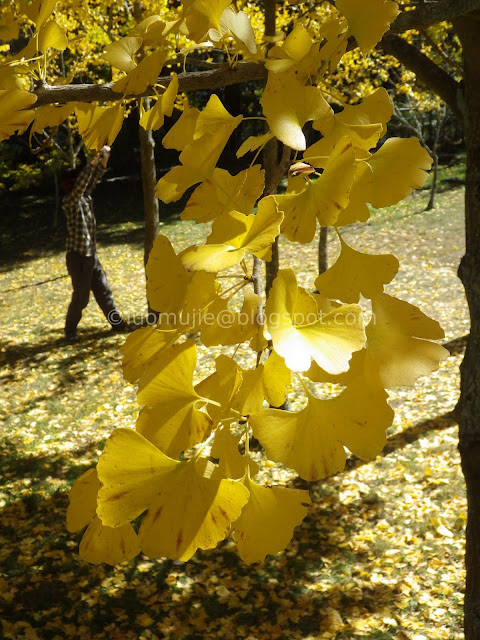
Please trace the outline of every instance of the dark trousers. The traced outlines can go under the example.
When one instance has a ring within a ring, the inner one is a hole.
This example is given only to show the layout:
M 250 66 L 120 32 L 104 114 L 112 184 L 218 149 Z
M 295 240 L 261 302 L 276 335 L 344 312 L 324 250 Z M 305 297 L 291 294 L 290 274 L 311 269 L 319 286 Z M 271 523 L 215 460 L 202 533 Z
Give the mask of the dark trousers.
M 82 316 L 82 312 L 88 303 L 91 290 L 96 301 L 112 327 L 120 325 L 123 321 L 115 306 L 112 293 L 108 284 L 105 272 L 96 255 L 92 256 L 85 256 L 69 250 L 66 255 L 66 263 L 68 272 L 71 278 L 73 289 L 72 297 L 67 313 L 65 325 L 65 335 L 74 335 L 78 324 Z

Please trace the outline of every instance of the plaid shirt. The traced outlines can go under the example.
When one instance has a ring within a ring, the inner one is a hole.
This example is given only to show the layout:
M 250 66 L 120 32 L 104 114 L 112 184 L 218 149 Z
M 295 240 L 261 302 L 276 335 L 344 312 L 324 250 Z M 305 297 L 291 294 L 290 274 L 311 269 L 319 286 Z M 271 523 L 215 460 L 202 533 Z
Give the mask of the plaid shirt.
M 66 251 L 73 251 L 85 256 L 94 256 L 96 249 L 96 223 L 93 211 L 93 203 L 91 192 L 106 170 L 101 163 L 95 165 L 91 164 L 87 165 L 79 175 L 71 192 L 63 198 L 62 205 L 67 221 L 67 228 Z

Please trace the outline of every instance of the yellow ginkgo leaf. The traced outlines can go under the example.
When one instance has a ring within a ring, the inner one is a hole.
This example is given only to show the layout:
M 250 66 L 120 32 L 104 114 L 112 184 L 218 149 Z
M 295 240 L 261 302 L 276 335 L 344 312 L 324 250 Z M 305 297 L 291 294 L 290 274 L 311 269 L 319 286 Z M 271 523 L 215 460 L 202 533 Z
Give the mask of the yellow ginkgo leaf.
M 450 353 L 439 344 L 429 341 L 443 338 L 443 331 L 438 323 L 421 312 L 416 306 L 384 294 L 378 294 L 372 300 L 372 319 L 366 328 L 367 342 L 365 348 L 352 356 L 350 371 L 333 379 L 317 367 L 312 366 L 307 375 L 314 381 L 325 382 L 334 382 L 349 385 L 358 380 L 371 387 L 413 386 L 419 377 L 430 374 L 438 368 L 439 362 L 446 359 Z
M 233 210 L 246 214 L 250 213 L 257 199 L 261 196 L 264 186 L 264 172 L 260 165 L 254 165 L 248 169 L 242 171 L 234 176 L 224 169 L 216 168 L 211 177 L 206 180 L 194 191 L 181 215 L 183 220 L 189 220 L 193 219 L 198 223 L 211 221 Z
M 165 116 L 171 116 L 173 111 L 174 104 L 178 90 L 178 78 L 177 74 L 173 73 L 172 78 L 165 91 L 157 101 L 153 108 L 144 113 L 140 120 L 140 125 L 147 130 L 156 130 L 163 126 Z
M 175 458 L 183 451 L 204 440 L 209 433 L 211 421 L 208 415 L 194 406 L 202 399 L 193 388 L 193 375 L 197 358 L 195 343 L 191 339 L 181 344 L 172 346 L 150 360 L 149 365 L 138 382 L 139 389 L 137 397 L 139 403 L 147 406 L 141 411 L 135 429 L 168 456 Z
M 267 409 L 255 415 L 250 416 L 249 420 L 255 436 L 265 448 L 266 457 L 274 461 L 281 462 L 287 467 L 294 469 L 302 479 L 314 481 L 330 476 L 344 469 L 346 458 L 345 450 L 338 438 L 335 419 L 340 420 L 340 416 L 333 414 L 327 400 L 319 400 L 309 395 L 307 407 L 299 412 L 286 412 L 276 409 Z M 358 412 L 358 407 L 355 407 L 355 416 Z
M 44 105 L 35 109 L 35 119 L 32 124 L 31 130 L 31 134 L 36 133 L 41 133 L 46 127 L 57 127 L 66 120 L 68 116 L 72 114 L 74 107 L 69 103 L 62 106 Z
M 141 37 L 127 36 L 106 46 L 106 50 L 103 58 L 114 67 L 126 73 L 128 73 L 136 68 L 137 64 L 135 60 L 135 54 L 140 48 L 142 44 L 142 40 Z
M 279 232 L 279 228 L 283 215 L 278 213 L 276 202 L 273 197 L 269 196 L 261 200 L 258 205 L 257 213 L 247 216 L 235 211 L 229 213 L 230 220 L 228 225 L 226 215 L 212 223 L 212 230 L 207 239 L 207 244 L 216 245 L 231 243 L 231 249 L 249 246 L 247 250 L 253 253 L 263 253 Z
M 291 383 L 291 372 L 285 364 L 284 359 L 279 356 L 275 351 L 272 351 L 264 366 L 263 382 L 264 394 L 268 403 L 274 407 L 279 407 L 285 402 L 287 395 L 287 389 Z
M 213 29 L 220 30 L 220 19 L 224 11 L 230 5 L 230 0 L 196 0 L 188 5 L 188 9 L 183 2 L 186 11 L 186 24 L 189 38 L 199 43 L 208 38 L 208 30 Z
M 13 15 L 12 13 L 2 14 L 2 22 L 0 25 L 0 40 L 4 42 L 8 42 L 12 40 L 16 40 L 18 37 L 20 26 L 18 19 L 19 16 Z
M 126 524 L 122 526 L 115 528 L 104 526 L 98 517 L 95 517 L 85 532 L 80 543 L 79 552 L 80 559 L 95 564 L 105 563 L 110 565 L 114 565 L 131 560 L 139 554 L 141 550 L 137 535 L 131 524 Z
M 201 182 L 210 177 L 214 170 L 217 162 L 231 134 L 241 121 L 242 116 L 233 117 L 231 115 L 229 120 L 214 132 L 205 131 L 202 136 L 185 146 L 179 158 L 182 165 L 174 168 L 159 180 L 157 187 L 157 196 L 165 203 L 177 201 L 189 187 Z
M 192 273 L 192 279 L 187 288 L 184 305 L 181 310 L 179 323 L 182 331 L 196 332 L 200 331 L 203 324 L 207 323 L 214 322 L 208 314 L 211 308 L 216 302 L 221 292 L 221 285 L 216 281 L 215 274 L 202 272 Z
M 394 111 L 393 103 L 385 88 L 381 87 L 369 95 L 358 105 L 345 105 L 342 111 L 335 116 L 341 123 L 352 125 L 382 124 L 382 135 L 387 131 L 386 123 L 390 120 L 393 115 Z
M 172 72 L 170 83 L 168 85 L 162 96 L 162 103 L 165 115 L 171 117 L 172 115 L 179 87 L 178 75 L 174 72 Z
M 211 28 L 208 33 L 209 39 L 214 42 L 218 42 L 227 35 L 232 35 L 236 42 L 238 49 L 242 50 L 246 49 L 249 53 L 254 54 L 258 51 L 255 40 L 255 35 L 248 16 L 243 10 L 236 12 L 230 7 L 226 7 L 219 19 L 219 29 Z
M 298 22 L 287 36 L 281 45 L 276 45 L 268 51 L 268 58 L 277 58 L 297 63 L 308 54 L 313 44 L 313 40 L 308 32 L 302 24 Z M 274 60 L 270 60 L 265 64 L 266 68 L 276 71 L 276 69 L 272 69 L 271 64 Z
M 131 383 L 136 383 L 148 366 L 153 357 L 168 347 L 178 336 L 170 331 L 159 331 L 156 326 L 151 326 L 138 329 L 130 334 L 125 342 L 120 348 L 123 358 L 122 366 L 125 379 Z
M 106 144 L 112 145 L 122 126 L 125 113 L 125 107 L 121 105 L 106 107 L 96 106 L 92 104 L 84 103 L 77 103 L 75 107 L 75 113 L 77 117 L 78 128 L 86 146 L 90 149 L 99 150 Z
M 363 175 L 367 172 L 370 176 L 370 171 L 365 163 L 360 162 L 355 171 L 354 178 L 349 195 L 349 201 L 347 207 L 341 210 L 335 223 L 337 227 L 351 224 L 357 221 L 366 222 L 370 216 L 370 210 L 366 203 L 366 197 L 370 197 L 365 192 L 365 188 L 362 184 L 364 180 Z
M 315 76 L 320 64 L 318 45 L 315 45 L 309 33 L 299 21 L 281 44 L 271 48 L 268 52 L 268 59 L 265 65 L 267 69 L 278 74 L 295 69 L 297 73 L 301 73 L 305 79 L 310 75 Z
M 213 134 L 220 128 L 225 126 L 229 127 L 232 122 L 232 117 L 225 108 L 216 94 L 213 94 L 209 100 L 205 108 L 200 113 L 196 121 L 196 125 L 193 139 L 197 140 L 206 134 Z
M 205 440 L 211 432 L 212 419 L 203 411 L 197 410 L 194 405 L 199 398 L 192 395 L 188 398 L 186 394 L 182 402 L 178 397 L 168 403 L 164 402 L 151 407 L 143 407 L 140 412 L 136 424 L 136 431 L 145 437 L 167 455 L 175 459 L 184 451 Z
M 270 72 L 261 102 L 264 114 L 272 133 L 284 144 L 296 150 L 306 150 L 306 140 L 302 130 L 306 122 L 324 117 L 331 109 L 319 89 L 313 86 L 306 86 L 298 80 L 294 72 L 290 72 L 279 75 Z
M 279 213 L 274 199 L 270 196 L 260 201 L 257 213 L 249 216 L 233 211 L 215 220 L 212 226 L 212 232 L 207 239 L 207 244 L 188 249 L 181 254 L 182 264 L 189 270 L 202 270 L 210 272 L 216 272 L 234 266 L 242 260 L 247 252 L 268 261 L 271 256 L 271 245 L 279 232 L 283 214 Z
M 370 376 L 377 378 L 384 387 L 401 386 L 412 386 L 418 377 L 429 374 L 437 369 L 440 361 L 446 359 L 450 353 L 441 345 L 428 341 L 444 338 L 444 332 L 438 323 L 424 314 L 415 306 L 386 294 L 379 294 L 372 299 L 372 307 L 373 317 L 367 328 L 367 347 L 365 351 L 364 368 L 368 370 Z
M 240 312 L 231 310 L 227 299 L 219 297 L 209 305 L 203 317 L 201 325 L 201 335 L 202 343 L 207 346 L 237 344 L 242 343 L 253 338 L 259 330 L 258 314 L 261 298 L 250 289 L 245 289 L 244 300 Z
M 11 61 L 24 61 L 28 63 L 30 61 L 37 57 L 38 49 L 38 34 L 34 34 L 30 39 L 25 47 L 19 51 L 16 55 L 12 56 Z
M 307 179 L 307 183 L 302 192 L 274 196 L 279 208 L 284 214 L 284 220 L 281 227 L 282 232 L 289 240 L 298 242 L 303 244 L 311 242 L 315 236 L 317 219 L 323 227 L 335 224 L 341 210 L 348 205 L 350 192 L 355 174 L 355 155 L 351 140 L 345 137 L 338 142 L 321 176 L 314 180 Z
M 149 86 L 155 86 L 159 75 L 167 58 L 168 52 L 167 48 L 161 48 L 148 55 L 134 68 L 125 76 L 113 84 L 112 89 L 113 91 L 127 95 L 139 95 L 144 93 Z
M 35 103 L 37 98 L 34 94 L 16 89 L 11 89 L 7 90 L 0 90 L 0 141 L 5 140 L 17 132 L 20 134 L 24 132 L 35 116 L 35 110 L 26 108 Z
M 229 31 L 233 36 L 237 43 L 239 50 L 246 49 L 250 54 L 254 54 L 258 51 L 255 39 L 255 34 L 247 14 L 242 10 L 235 12 L 231 7 L 227 7 L 222 14 L 220 20 L 220 31 L 223 35 Z
M 61 27 L 58 23 L 52 20 L 47 22 L 42 28 L 38 36 L 38 50 L 45 52 L 50 48 L 62 51 L 66 49 L 68 45 L 68 42 L 65 28 Z
M 303 297 L 310 295 L 297 286 L 295 274 L 292 269 L 280 270 L 269 293 L 265 311 L 265 322 L 266 330 L 271 338 L 274 350 L 285 359 L 286 366 L 293 371 L 308 371 L 312 359 L 321 367 L 330 373 L 337 374 L 347 370 L 352 353 L 362 348 L 365 343 L 365 335 L 360 307 L 356 305 L 344 305 L 326 314 L 310 312 L 305 317 Z M 317 309 L 313 298 L 313 303 Z
M 335 422 L 335 427 L 338 431 L 338 436 L 343 445 L 356 456 L 363 460 L 371 460 L 381 452 L 386 443 L 386 429 L 391 426 L 394 418 L 394 411 L 388 404 L 388 394 L 380 387 L 366 385 L 362 379 L 357 378 L 354 382 L 349 385 L 338 397 L 331 400 L 332 405 L 336 403 L 336 410 L 341 418 Z
M 417 137 L 403 139 L 399 138 L 391 138 L 386 141 L 379 151 L 366 160 L 361 164 L 368 166 L 359 178 L 359 188 L 362 192 L 365 203 L 369 202 L 376 208 L 386 207 L 395 204 L 407 196 L 415 189 L 422 187 L 428 177 L 427 172 L 431 167 L 433 161 L 430 155 L 420 144 Z
M 253 477 L 258 473 L 259 468 L 256 462 L 240 454 L 239 449 L 239 442 L 242 436 L 232 436 L 229 425 L 224 425 L 217 429 L 211 451 L 211 456 L 219 460 L 218 468 L 214 472 L 223 478 L 238 479 L 244 476 L 248 468 L 251 476 Z
M 192 274 L 188 273 L 182 265 L 181 260 L 176 254 L 167 236 L 159 235 L 155 240 L 148 259 L 146 267 L 147 289 L 147 298 L 152 309 L 167 313 L 179 311 L 184 301 L 188 285 L 192 279 Z
M 30 20 L 35 23 L 37 31 L 38 32 L 48 19 L 54 10 L 58 0 L 33 0 L 33 2 L 24 5 L 24 10 Z
M 372 301 L 372 310 L 375 317 L 372 325 L 379 326 L 383 325 L 394 327 L 407 335 L 414 336 L 419 338 L 437 340 L 444 338 L 444 332 L 437 321 L 427 316 L 415 306 L 403 300 L 382 293 L 376 296 Z
M 176 19 L 167 21 L 165 27 L 163 31 L 163 35 L 165 38 L 169 35 L 176 35 L 174 36 L 180 35 L 180 31 L 183 35 L 182 27 L 184 27 L 184 20 L 182 16 L 181 16 Z
M 157 499 L 160 487 L 172 477 L 172 473 L 181 463 L 168 457 L 136 431 L 125 428 L 115 429 L 107 441 L 103 452 L 97 464 L 97 473 L 102 486 L 99 491 L 97 502 L 97 514 L 105 526 L 117 527 L 127 524 L 149 508 Z
M 263 381 L 264 369 L 264 365 L 261 364 L 252 370 L 241 369 L 242 379 L 242 384 L 234 399 L 233 408 L 237 410 L 242 416 L 246 416 L 261 410 L 264 399 Z
M 321 168 L 325 167 L 333 150 L 340 140 L 346 136 L 351 140 L 355 154 L 356 159 L 368 158 L 370 155 L 369 150 L 376 146 L 382 134 L 382 124 L 372 124 L 356 125 L 346 124 L 334 117 L 327 126 L 319 125 L 324 137 L 320 140 L 309 147 L 304 154 L 304 161 L 314 166 Z
M 349 33 L 354 36 L 362 52 L 366 54 L 373 49 L 390 27 L 391 24 L 400 13 L 397 2 L 386 0 L 363 0 L 361 4 L 356 0 L 337 0 L 336 7 L 347 20 Z M 365 15 L 369 15 L 369 19 L 365 20 Z
M 386 402 L 387 394 L 381 389 L 367 392 L 360 382 L 360 387 L 347 388 L 334 399 L 320 400 L 309 395 L 307 407 L 300 412 L 290 413 L 274 409 L 268 409 L 249 417 L 254 434 L 265 447 L 267 457 L 296 470 L 299 475 L 306 480 L 315 481 L 343 470 L 346 458 L 344 447 L 347 443 L 357 452 L 368 458 L 377 455 L 385 445 L 385 430 L 390 426 L 393 419 L 393 412 Z
M 246 139 L 239 148 L 237 152 L 237 157 L 243 157 L 246 153 L 254 151 L 265 145 L 269 140 L 273 139 L 273 135 L 271 132 L 257 136 L 251 136 Z
M 284 550 L 292 538 L 295 527 L 301 524 L 307 513 L 311 502 L 308 491 L 277 486 L 267 487 L 255 483 L 247 476 L 244 483 L 250 494 L 250 499 L 243 509 L 239 518 L 235 523 L 234 537 L 240 557 L 248 564 L 264 561 L 267 555 L 274 554 Z
M 0 90 L 4 91 L 11 90 L 18 90 L 27 92 L 30 87 L 29 71 L 29 67 L 26 65 L 17 65 L 7 65 L 0 68 Z
M 348 40 L 345 36 L 346 25 L 344 20 L 333 18 L 325 22 L 322 26 L 322 33 L 325 43 L 320 50 L 320 58 L 324 63 L 326 68 L 331 74 L 335 72 L 340 61 L 347 49 L 348 44 Z
M 195 343 L 192 339 L 172 346 L 170 348 L 156 355 L 138 382 L 138 390 L 137 399 L 140 405 L 152 406 L 169 401 L 183 403 L 186 399 L 187 401 L 194 397 L 193 403 L 199 398 L 192 388 L 193 373 L 197 360 L 197 352 Z
M 183 109 L 181 116 L 173 126 L 169 130 L 162 140 L 162 143 L 165 148 L 171 149 L 175 149 L 182 151 L 187 145 L 192 143 L 197 120 L 200 113 L 199 110 L 189 104 L 187 100 L 184 100 Z
M 71 532 L 81 531 L 88 523 L 89 525 L 83 536 L 80 544 L 79 553 L 81 559 L 94 564 L 105 563 L 113 565 L 133 558 L 141 551 L 136 534 L 131 525 L 127 524 L 117 528 L 105 527 L 96 515 L 97 497 L 101 484 L 95 469 L 90 469 L 76 481 L 69 493 L 69 505 L 67 509 L 67 529 Z
M 238 366 L 233 359 L 225 355 L 220 355 L 216 360 L 216 371 L 196 385 L 195 390 L 199 396 L 212 400 L 217 404 L 208 405 L 208 413 L 216 426 L 221 420 L 230 418 L 234 415 L 238 417 L 237 414 L 232 414 L 232 406 L 235 395 L 240 387 L 242 380 L 242 376 Z
M 166 24 L 159 15 L 151 15 L 142 21 L 129 32 L 129 36 L 134 36 L 142 38 L 142 44 L 146 46 L 157 45 L 164 42 L 164 32 L 166 28 Z
M 97 473 L 95 469 L 89 469 L 76 480 L 69 493 L 69 505 L 67 509 L 66 520 L 67 530 L 72 533 L 77 532 L 84 528 L 95 516 L 96 512 L 98 491 L 101 485 Z
M 361 294 L 366 298 L 372 298 L 383 291 L 383 286 L 391 281 L 395 276 L 399 267 L 398 259 L 392 255 L 373 255 L 356 251 L 347 245 L 340 236 L 341 250 L 339 258 L 327 271 L 317 277 L 315 281 L 315 286 L 320 293 L 328 298 L 341 300 L 346 303 L 357 303 Z
M 238 518 L 249 497 L 248 489 L 238 481 L 218 478 L 216 474 L 212 475 L 214 465 L 206 460 L 194 458 L 187 462 L 181 463 L 157 489 L 157 497 L 143 521 L 139 533 L 139 538 L 143 552 L 150 557 L 166 557 L 187 561 L 199 549 L 208 549 L 213 548 L 226 537 L 232 525 Z

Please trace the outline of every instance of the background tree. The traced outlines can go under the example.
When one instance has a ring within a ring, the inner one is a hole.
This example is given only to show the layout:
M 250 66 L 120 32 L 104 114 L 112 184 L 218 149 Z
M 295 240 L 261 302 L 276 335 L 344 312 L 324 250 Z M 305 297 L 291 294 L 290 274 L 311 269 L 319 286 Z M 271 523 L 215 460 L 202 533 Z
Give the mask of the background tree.
M 418 113 L 412 102 L 408 101 L 403 108 L 396 103 L 394 115 L 398 122 L 417 137 L 431 156 L 434 162 L 432 171 L 433 175 L 429 201 L 425 210 L 431 210 L 435 205 L 435 198 L 437 190 L 439 162 L 438 151 L 440 136 L 446 117 L 446 104 L 434 111 L 430 111 L 428 115 L 431 122 L 433 114 L 435 125 L 432 141 L 429 143 L 426 138 L 428 134 L 425 130 L 425 124 L 421 121 L 425 119 L 425 113 Z

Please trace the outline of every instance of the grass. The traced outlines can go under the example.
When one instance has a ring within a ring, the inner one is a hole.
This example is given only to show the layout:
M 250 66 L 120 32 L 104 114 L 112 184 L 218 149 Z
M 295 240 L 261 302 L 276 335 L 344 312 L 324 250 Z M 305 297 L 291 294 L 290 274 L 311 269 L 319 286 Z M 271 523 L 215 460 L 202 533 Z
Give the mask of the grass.
M 358 639 L 458 640 L 462 637 L 463 549 L 466 504 L 456 445 L 456 426 L 450 414 L 458 396 L 458 370 L 463 336 L 468 332 L 468 317 L 463 293 L 455 272 L 463 250 L 462 188 L 440 192 L 436 210 L 423 212 L 428 196 L 424 191 L 385 211 L 375 211 L 369 223 L 345 229 L 346 240 L 361 250 L 395 253 L 403 267 L 387 291 L 418 305 L 446 328 L 446 341 L 458 340 L 452 356 L 436 374 L 419 381 L 414 389 L 396 389 L 390 397 L 397 414 L 383 454 L 368 464 L 350 457 L 345 473 L 310 486 L 313 507 L 286 550 L 259 566 L 248 567 L 240 561 L 230 540 L 196 556 L 187 564 L 141 556 L 131 563 L 115 567 L 87 565 L 77 559 L 79 537 L 68 534 L 64 522 L 68 489 L 76 478 L 95 463 L 108 435 L 116 426 L 134 426 L 137 410 L 134 390 L 122 380 L 118 348 L 124 338 L 111 334 L 99 310 L 91 302 L 80 325 L 81 344 L 66 345 L 61 338 L 70 285 L 65 273 L 62 232 L 51 234 L 41 218 L 42 203 L 22 229 L 0 231 L 8 242 L 1 277 L 0 355 L 2 399 L 0 566 L 1 617 L 4 638 L 104 640 L 239 638 L 251 640 L 278 639 Z M 117 223 L 108 220 L 109 199 L 98 199 L 100 254 L 120 307 L 127 313 L 145 313 L 141 223 L 135 203 L 126 201 Z M 316 250 L 314 245 L 299 256 L 297 246 L 282 242 L 282 261 L 298 270 L 301 281 L 310 286 L 316 269 Z M 204 237 L 204 230 L 190 223 L 180 223 L 172 216 L 161 225 L 178 250 Z M 293 474 L 274 464 L 264 471 L 271 481 L 304 486 Z M 331 262 L 339 248 L 333 239 L 330 245 Z

